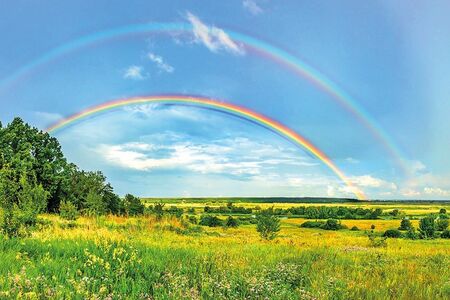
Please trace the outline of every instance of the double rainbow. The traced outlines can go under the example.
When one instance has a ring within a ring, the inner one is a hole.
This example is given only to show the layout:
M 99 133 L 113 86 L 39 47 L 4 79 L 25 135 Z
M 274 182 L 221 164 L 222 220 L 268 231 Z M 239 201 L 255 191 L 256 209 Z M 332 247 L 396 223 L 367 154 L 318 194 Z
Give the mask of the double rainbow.
M 323 74 L 304 61 L 287 52 L 264 41 L 248 35 L 226 29 L 225 31 L 230 37 L 234 41 L 245 47 L 248 52 L 252 52 L 264 57 L 286 68 L 303 79 L 307 80 L 329 96 L 337 103 L 347 111 L 361 124 L 365 127 L 385 150 L 401 170 L 406 174 L 408 169 L 402 152 L 390 137 L 383 129 L 358 103 L 353 97 L 338 85 Z M 0 80 L 0 90 L 5 87 L 17 82 L 27 74 L 35 70 L 39 67 L 51 62 L 56 59 L 70 53 L 88 46 L 96 45 L 102 42 L 117 38 L 150 33 L 189 33 L 193 31 L 193 26 L 188 23 L 149 23 L 147 24 L 135 24 L 104 31 L 92 34 L 79 38 L 55 48 L 51 50 L 44 55 L 22 67 L 8 77 Z
M 99 113 L 130 105 L 145 104 L 153 103 L 186 105 L 215 110 L 236 116 L 257 124 L 266 128 L 286 138 L 306 150 L 321 161 L 335 174 L 343 181 L 359 200 L 365 200 L 367 199 L 363 192 L 353 185 L 351 181 L 332 161 L 327 155 L 305 138 L 291 129 L 276 121 L 268 117 L 244 107 L 212 99 L 199 96 L 175 95 L 156 95 L 150 96 L 136 97 L 109 101 L 74 114 L 58 122 L 46 129 L 49 132 L 54 132 L 67 126 L 75 122 Z

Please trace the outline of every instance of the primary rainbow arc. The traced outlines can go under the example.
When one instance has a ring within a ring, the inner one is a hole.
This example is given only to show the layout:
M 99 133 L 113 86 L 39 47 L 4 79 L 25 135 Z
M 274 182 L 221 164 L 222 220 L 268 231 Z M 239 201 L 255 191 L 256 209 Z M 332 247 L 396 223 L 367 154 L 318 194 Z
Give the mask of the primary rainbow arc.
M 209 98 L 198 96 L 176 95 L 154 95 L 150 96 L 136 97 L 109 101 L 74 114 L 54 124 L 45 130 L 48 132 L 54 132 L 67 126 L 75 122 L 96 114 L 110 110 L 130 105 L 154 103 L 190 105 L 216 110 L 231 114 L 251 121 L 271 130 L 280 135 L 286 138 L 305 149 L 322 162 L 336 175 L 346 184 L 359 200 L 367 200 L 365 194 L 353 184 L 351 180 L 344 174 L 328 156 L 304 137 L 282 124 L 268 117 L 244 107 Z

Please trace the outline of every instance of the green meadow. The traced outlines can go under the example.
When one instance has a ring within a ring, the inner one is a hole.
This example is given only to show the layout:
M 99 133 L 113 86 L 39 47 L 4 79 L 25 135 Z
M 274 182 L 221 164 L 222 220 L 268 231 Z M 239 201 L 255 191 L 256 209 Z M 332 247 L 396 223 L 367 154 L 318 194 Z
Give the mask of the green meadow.
M 187 220 L 200 220 L 206 207 L 218 208 L 227 202 L 219 199 L 208 199 L 203 202 L 186 199 L 174 205 L 183 211 L 178 217 L 170 213 L 173 207 L 165 206 L 161 218 L 151 212 L 151 201 L 146 201 L 146 214 L 137 217 L 108 215 L 104 216 L 83 216 L 70 221 L 53 214 L 39 215 L 36 227 L 29 236 L 21 238 L 0 237 L 0 299 L 7 299 L 391 299 L 448 299 L 450 295 L 450 240 L 437 237 L 425 239 L 387 238 L 384 245 L 372 244 L 367 234 L 372 231 L 380 239 L 383 232 L 398 227 L 403 216 L 408 215 L 417 228 L 421 215 L 438 214 L 440 209 L 450 209 L 449 203 L 409 204 L 399 203 L 373 204 L 369 202 L 345 205 L 383 208 L 383 214 L 376 220 L 355 219 L 339 221 L 348 229 L 332 230 L 299 227 L 309 219 L 292 216 L 280 216 L 282 226 L 273 240 L 262 239 L 255 225 L 244 220 L 236 227 L 198 225 Z M 265 203 L 275 209 L 302 205 L 307 206 L 312 203 Z M 223 222 L 231 215 L 238 219 L 242 214 L 223 214 L 209 213 Z M 255 202 L 241 202 L 234 207 L 255 207 Z M 342 203 L 324 203 L 323 206 L 342 206 Z M 400 210 L 396 217 L 391 214 L 396 209 Z M 355 225 L 360 230 L 350 230 Z

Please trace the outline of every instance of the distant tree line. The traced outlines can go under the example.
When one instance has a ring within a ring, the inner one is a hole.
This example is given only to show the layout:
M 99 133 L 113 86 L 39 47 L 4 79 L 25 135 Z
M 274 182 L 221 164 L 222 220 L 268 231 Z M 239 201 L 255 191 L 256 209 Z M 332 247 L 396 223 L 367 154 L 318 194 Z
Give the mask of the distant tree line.
M 341 206 L 337 207 L 325 206 L 297 206 L 284 209 L 282 208 L 270 208 L 261 210 L 259 207 L 247 208 L 240 206 L 236 206 L 229 202 L 226 206 L 215 207 L 205 206 L 204 209 L 204 213 L 227 214 L 252 214 L 266 212 L 278 216 L 296 216 L 311 219 L 378 219 L 383 214 L 383 210 L 379 208 L 371 209 L 359 208 L 361 207 L 354 208 Z

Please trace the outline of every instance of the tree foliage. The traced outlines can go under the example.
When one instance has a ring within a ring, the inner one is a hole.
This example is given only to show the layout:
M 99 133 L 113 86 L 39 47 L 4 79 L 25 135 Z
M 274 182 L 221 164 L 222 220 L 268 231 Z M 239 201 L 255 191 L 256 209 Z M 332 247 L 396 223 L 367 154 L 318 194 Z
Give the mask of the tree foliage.
M 257 215 L 257 230 L 262 238 L 268 240 L 273 240 L 277 235 L 280 230 L 280 219 L 276 216 L 272 215 L 268 213 L 261 213 Z
M 61 200 L 69 201 L 77 210 L 90 214 L 120 213 L 121 207 L 121 200 L 114 192 L 112 186 L 106 182 L 106 177 L 100 172 L 88 172 L 81 170 L 75 165 L 67 161 L 62 152 L 61 147 L 57 139 L 27 124 L 21 118 L 16 118 L 5 127 L 0 126 L 0 206 L 4 212 L 2 220 L 2 229 L 8 236 L 14 236 L 27 227 L 33 226 L 36 221 L 37 214 L 43 211 L 52 212 L 59 212 Z

